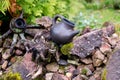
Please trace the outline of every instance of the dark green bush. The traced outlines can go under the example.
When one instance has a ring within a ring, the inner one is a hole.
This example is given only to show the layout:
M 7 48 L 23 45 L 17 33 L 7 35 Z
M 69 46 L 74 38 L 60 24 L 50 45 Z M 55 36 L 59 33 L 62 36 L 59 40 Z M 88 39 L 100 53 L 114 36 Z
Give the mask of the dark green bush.
M 120 0 L 114 0 L 114 6 L 113 4 L 114 9 L 120 9 Z

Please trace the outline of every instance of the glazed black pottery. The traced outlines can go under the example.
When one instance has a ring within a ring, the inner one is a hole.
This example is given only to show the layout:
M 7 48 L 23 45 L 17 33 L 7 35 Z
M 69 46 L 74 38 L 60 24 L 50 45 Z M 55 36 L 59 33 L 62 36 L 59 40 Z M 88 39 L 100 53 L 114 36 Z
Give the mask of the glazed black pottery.
M 65 44 L 71 42 L 74 36 L 78 34 L 80 32 L 78 30 L 74 30 L 75 24 L 71 22 L 62 16 L 60 15 L 56 15 L 53 19 L 53 24 L 50 30 L 50 34 L 52 41 L 58 44 Z M 59 23 L 58 20 L 60 17 L 61 21 Z

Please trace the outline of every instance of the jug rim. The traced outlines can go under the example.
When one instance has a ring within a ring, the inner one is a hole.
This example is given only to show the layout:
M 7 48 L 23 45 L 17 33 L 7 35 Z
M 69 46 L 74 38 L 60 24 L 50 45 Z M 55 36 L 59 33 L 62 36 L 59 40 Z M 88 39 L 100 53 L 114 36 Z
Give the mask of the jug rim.
M 15 21 L 16 28 L 26 28 L 26 24 L 25 20 L 21 18 L 17 18 Z
M 67 19 L 65 18 L 61 19 L 67 24 L 71 26 L 75 26 L 75 24 Z

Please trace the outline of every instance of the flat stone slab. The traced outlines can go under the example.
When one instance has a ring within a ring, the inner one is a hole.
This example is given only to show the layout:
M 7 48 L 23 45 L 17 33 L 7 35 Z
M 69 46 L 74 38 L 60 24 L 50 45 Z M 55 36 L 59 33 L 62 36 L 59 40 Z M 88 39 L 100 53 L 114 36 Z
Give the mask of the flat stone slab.
M 73 42 L 74 46 L 71 51 L 71 54 L 78 56 L 81 58 L 85 58 L 86 57 L 96 50 L 96 48 L 100 48 L 102 44 L 104 38 L 110 37 L 115 31 L 115 27 L 112 25 L 107 26 L 109 27 L 103 27 L 105 28 L 95 30 L 82 35 L 74 39 Z
M 26 53 L 23 58 L 22 58 L 15 63 L 13 63 L 15 64 L 11 66 L 11 70 L 14 72 L 16 72 L 20 73 L 21 76 L 23 80 L 31 80 L 32 75 L 27 76 L 28 74 L 33 73 L 35 73 L 33 72 L 37 70 L 37 66 L 36 63 L 35 63 L 31 60 L 32 56 L 31 58 L 32 54 L 30 53 Z
M 108 64 L 106 70 L 107 68 L 107 73 L 106 80 L 120 80 L 120 48 L 116 50 L 113 54 L 109 60 Z
M 95 49 L 95 48 L 99 48 L 101 46 L 102 40 L 103 32 L 101 29 L 99 30 L 92 31 L 81 36 L 76 38 L 76 39 L 73 40 L 74 47 L 72 48 L 71 53 L 71 54 L 79 56 L 80 58 L 84 58 L 92 53 Z

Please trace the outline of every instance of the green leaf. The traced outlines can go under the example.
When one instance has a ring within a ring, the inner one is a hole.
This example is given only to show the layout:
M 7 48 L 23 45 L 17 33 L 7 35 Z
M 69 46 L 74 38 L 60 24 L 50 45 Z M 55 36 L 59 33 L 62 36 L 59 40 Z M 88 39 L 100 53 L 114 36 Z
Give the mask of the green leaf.
M 32 4 L 34 1 L 35 0 L 25 0 L 27 3 Z

